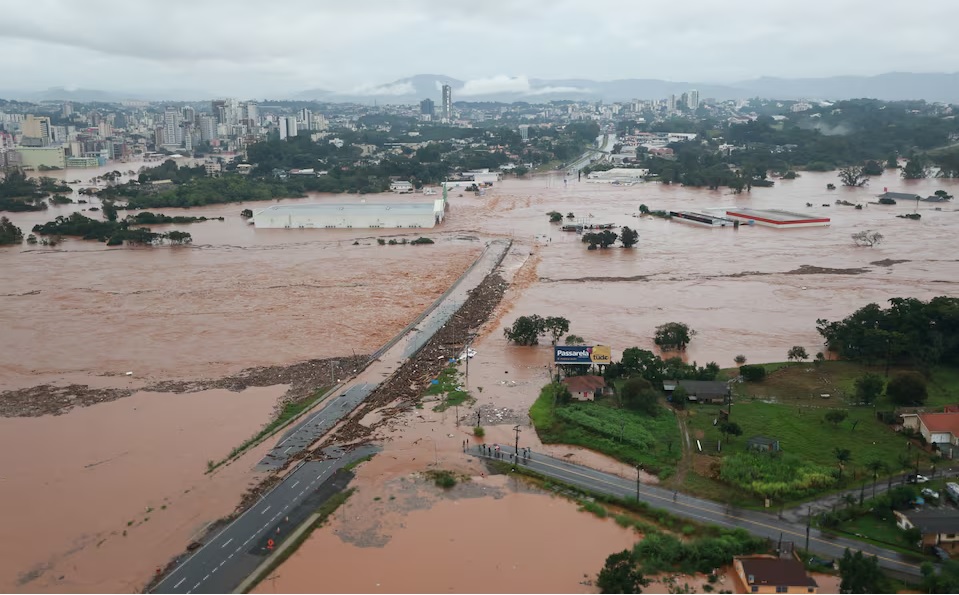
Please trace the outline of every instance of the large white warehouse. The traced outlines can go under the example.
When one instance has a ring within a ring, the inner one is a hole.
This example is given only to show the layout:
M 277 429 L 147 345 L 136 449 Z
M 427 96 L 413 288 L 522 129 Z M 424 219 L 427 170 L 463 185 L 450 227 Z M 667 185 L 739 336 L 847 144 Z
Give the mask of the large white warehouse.
M 343 203 L 274 205 L 254 212 L 253 218 L 254 225 L 259 228 L 431 228 L 444 219 L 446 201 L 439 199 L 433 202 L 415 203 Z

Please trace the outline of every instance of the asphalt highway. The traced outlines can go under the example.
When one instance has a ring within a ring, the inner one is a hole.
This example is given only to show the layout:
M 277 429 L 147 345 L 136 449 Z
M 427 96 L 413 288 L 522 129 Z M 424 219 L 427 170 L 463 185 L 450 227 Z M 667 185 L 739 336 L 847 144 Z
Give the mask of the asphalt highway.
M 739 508 L 648 485 L 536 453 L 532 453 L 528 459 L 521 457 L 517 464 L 543 475 L 589 491 L 623 498 L 636 499 L 684 518 L 731 528 L 740 527 L 753 534 L 775 540 L 792 541 L 797 548 L 805 547 L 807 526 L 783 520 L 773 515 Z M 824 558 L 840 558 L 846 548 L 877 556 L 880 566 L 895 572 L 915 576 L 920 574 L 919 559 L 869 544 L 840 537 L 830 536 L 815 529 L 809 529 L 809 550 Z M 467 453 L 483 458 L 512 463 L 513 446 L 500 445 L 500 457 L 486 455 L 479 446 L 470 446 Z
M 152 591 L 158 593 L 230 593 L 259 565 L 270 551 L 269 540 L 273 540 L 273 547 L 277 546 L 302 522 L 336 491 L 342 490 L 352 477 L 347 471 L 330 480 L 340 468 L 379 450 L 371 446 L 364 446 L 347 453 L 336 450 L 325 451 L 331 458 L 321 461 L 305 462 L 270 491 L 264 497 L 187 558 L 163 579 Z
M 324 435 L 332 428 L 347 414 L 353 411 L 372 391 L 376 385 L 368 383 L 359 383 L 348 388 L 334 398 L 327 399 L 319 410 L 307 416 L 304 420 L 287 431 L 276 445 L 264 457 L 255 468 L 259 471 L 270 471 L 282 468 L 288 460 Z

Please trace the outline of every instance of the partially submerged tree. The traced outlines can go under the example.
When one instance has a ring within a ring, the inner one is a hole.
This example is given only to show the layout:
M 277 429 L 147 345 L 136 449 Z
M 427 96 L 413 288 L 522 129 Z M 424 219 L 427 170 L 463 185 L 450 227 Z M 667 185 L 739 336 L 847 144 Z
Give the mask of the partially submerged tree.
M 536 314 L 529 316 L 521 316 L 515 320 L 512 326 L 504 329 L 504 334 L 507 340 L 523 346 L 529 346 L 538 344 L 538 339 L 544 328 L 544 319 Z
M 630 248 L 638 242 L 639 236 L 638 232 L 632 229 L 627 226 L 623 226 L 620 239 L 624 248 Z
M 864 230 L 851 235 L 854 242 L 857 246 L 866 246 L 871 247 L 881 243 L 883 239 L 883 235 L 877 231 L 868 230 Z
M 648 586 L 649 582 L 637 568 L 637 558 L 632 549 L 625 549 L 622 551 L 608 556 L 602 569 L 597 576 L 596 586 L 600 589 L 600 593 L 610 594 L 614 593 L 633 594 L 642 593 L 642 588 Z
M 838 175 L 843 185 L 849 187 L 859 187 L 863 186 L 868 182 L 869 178 L 864 172 L 863 166 L 857 166 L 851 166 L 840 169 Z

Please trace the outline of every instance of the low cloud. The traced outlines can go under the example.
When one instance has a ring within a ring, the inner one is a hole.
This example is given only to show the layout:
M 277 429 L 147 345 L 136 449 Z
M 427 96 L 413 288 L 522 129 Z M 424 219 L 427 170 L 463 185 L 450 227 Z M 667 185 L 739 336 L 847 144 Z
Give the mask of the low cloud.
M 409 82 L 384 85 L 365 85 L 353 89 L 350 93 L 354 95 L 375 96 L 387 95 L 392 96 L 410 95 L 415 93 L 415 87 Z
M 498 75 L 490 78 L 467 80 L 462 87 L 456 91 L 456 95 L 465 97 L 508 93 L 513 93 L 526 96 L 534 96 L 561 93 L 583 92 L 588 90 L 580 88 L 565 86 L 552 86 L 533 88 L 527 76 L 523 75 L 517 76 Z

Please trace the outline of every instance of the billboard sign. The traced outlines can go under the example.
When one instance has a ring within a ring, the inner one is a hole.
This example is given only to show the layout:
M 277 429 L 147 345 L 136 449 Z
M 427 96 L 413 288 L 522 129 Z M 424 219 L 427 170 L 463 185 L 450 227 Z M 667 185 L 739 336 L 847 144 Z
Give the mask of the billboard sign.
M 559 364 L 572 365 L 611 364 L 611 354 L 610 347 L 601 345 L 591 346 L 560 346 L 558 345 L 554 347 L 554 363 Z

